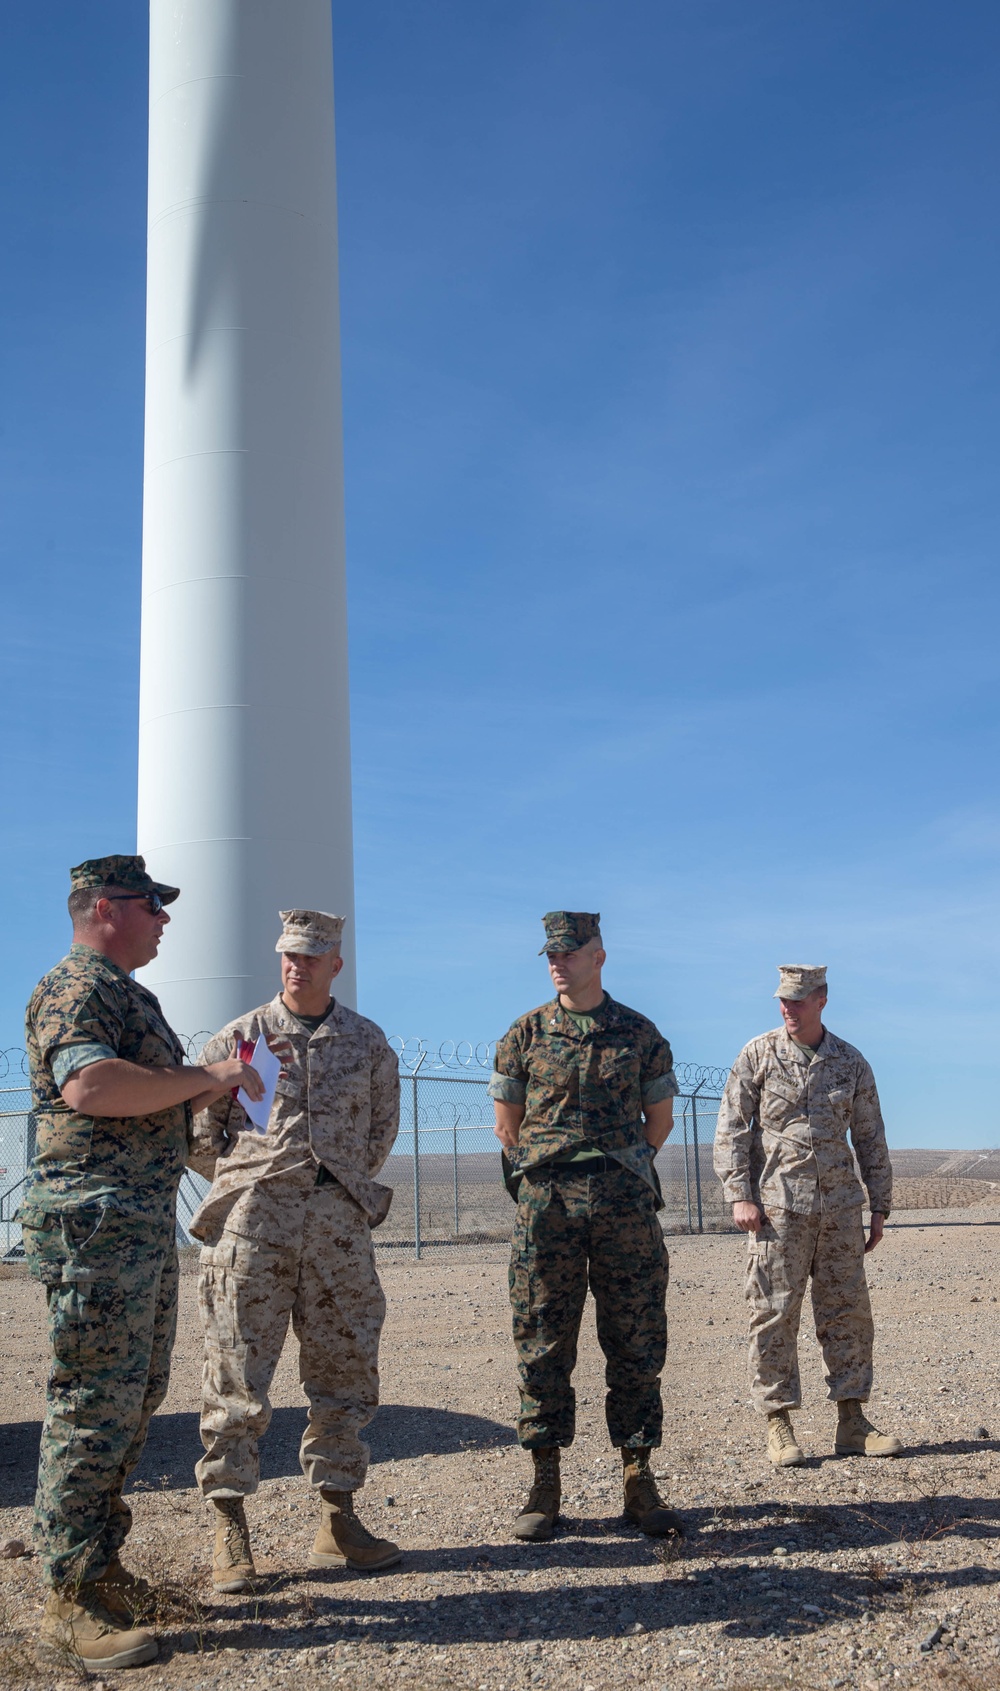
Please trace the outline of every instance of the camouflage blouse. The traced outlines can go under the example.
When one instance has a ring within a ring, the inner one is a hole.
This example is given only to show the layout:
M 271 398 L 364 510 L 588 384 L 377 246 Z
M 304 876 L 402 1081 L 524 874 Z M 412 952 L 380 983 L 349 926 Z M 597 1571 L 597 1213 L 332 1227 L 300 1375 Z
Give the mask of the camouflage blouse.
M 584 1032 L 560 1006 L 558 998 L 520 1017 L 498 1044 L 489 1089 L 493 1099 L 526 1107 L 517 1149 L 509 1158 L 521 1173 L 587 1143 L 603 1151 L 656 1188 L 651 1169 L 651 1149 L 643 1134 L 643 1108 L 678 1093 L 670 1045 L 649 1019 L 606 996 Z
M 728 1202 L 752 1201 L 762 1207 L 807 1214 L 862 1205 L 864 1195 L 858 1180 L 858 1168 L 867 1191 L 871 1209 L 889 1215 L 892 1198 L 892 1170 L 873 1070 L 859 1051 L 825 1029 L 815 1056 L 801 1050 L 781 1027 L 752 1040 L 739 1055 L 728 1079 L 718 1117 L 713 1159 Z
M 191 1109 L 182 1103 L 145 1117 L 91 1117 L 72 1110 L 61 1096 L 60 1086 L 74 1069 L 73 1050 L 85 1060 L 114 1056 L 143 1066 L 160 1067 L 184 1064 L 186 1055 L 153 994 L 108 959 L 87 945 L 74 944 L 67 956 L 44 976 L 33 992 L 26 1014 L 26 1035 L 37 1149 L 19 1216 L 30 1223 L 42 1215 L 100 1203 L 129 1216 L 160 1221 L 171 1213 L 187 1153 Z

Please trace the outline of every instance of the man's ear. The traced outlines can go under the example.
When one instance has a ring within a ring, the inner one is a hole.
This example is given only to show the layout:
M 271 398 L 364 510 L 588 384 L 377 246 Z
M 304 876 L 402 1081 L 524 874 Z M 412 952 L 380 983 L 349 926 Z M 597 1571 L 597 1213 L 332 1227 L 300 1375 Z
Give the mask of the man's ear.
M 335 979 L 339 975 L 344 965 L 344 959 L 342 955 L 339 955 L 336 960 L 331 979 Z

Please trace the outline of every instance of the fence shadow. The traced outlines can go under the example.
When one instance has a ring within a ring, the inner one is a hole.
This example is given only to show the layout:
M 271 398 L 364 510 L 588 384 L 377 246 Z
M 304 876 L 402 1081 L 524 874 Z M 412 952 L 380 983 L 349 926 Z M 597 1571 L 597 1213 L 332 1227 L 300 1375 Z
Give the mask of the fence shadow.
M 371 1446 L 373 1464 L 391 1460 L 515 1444 L 516 1436 L 511 1427 L 477 1415 L 420 1406 L 388 1404 L 379 1408 L 364 1437 Z M 185 1489 L 194 1485 L 194 1465 L 201 1453 L 197 1412 L 155 1414 L 143 1455 L 128 1489 Z M 9 1424 L 3 1428 L 0 1461 L 0 1494 L 6 1507 L 28 1507 L 34 1499 L 41 1421 Z M 300 1475 L 298 1452 L 307 1417 L 305 1406 L 277 1408 L 260 1447 L 262 1480 Z

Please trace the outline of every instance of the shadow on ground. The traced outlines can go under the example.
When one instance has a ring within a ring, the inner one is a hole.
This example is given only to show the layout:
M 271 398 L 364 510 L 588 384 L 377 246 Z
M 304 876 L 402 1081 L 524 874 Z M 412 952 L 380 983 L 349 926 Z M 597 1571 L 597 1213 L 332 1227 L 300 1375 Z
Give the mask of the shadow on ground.
M 373 1463 L 432 1454 L 441 1455 L 516 1443 L 512 1428 L 480 1416 L 418 1406 L 384 1405 L 378 1410 L 365 1435 L 371 1447 Z M 194 1485 L 193 1467 L 201 1452 L 196 1413 L 159 1413 L 152 1420 L 144 1454 L 129 1488 L 183 1489 Z M 41 1424 L 35 1421 L 9 1425 L 0 1432 L 0 1489 L 7 1507 L 27 1506 L 33 1501 Z M 264 1480 L 299 1474 L 298 1448 L 306 1422 L 305 1407 L 277 1408 L 261 1445 L 261 1475 Z
M 380 1596 L 378 1578 L 330 1572 L 318 1592 L 316 1572 L 278 1578 L 253 1601 L 214 1606 L 211 1618 L 228 1621 L 224 1642 L 232 1649 L 289 1649 L 360 1640 L 387 1650 L 411 1641 L 437 1644 L 544 1640 L 552 1645 L 715 1623 L 732 1639 L 803 1639 L 837 1620 L 860 1621 L 867 1612 L 890 1607 L 911 1619 L 915 1639 L 926 1627 L 913 1601 L 933 1590 L 942 1601 L 953 1600 L 972 1585 L 998 1585 L 1000 1572 L 974 1564 L 936 1574 L 928 1583 L 854 1572 L 834 1574 L 804 1566 L 773 1577 L 766 1588 L 752 1593 L 725 1568 L 688 1578 L 682 1562 L 673 1564 L 661 1582 L 635 1581 L 610 1588 L 599 1579 L 600 1571 L 632 1566 L 651 1559 L 650 1547 L 618 1537 L 591 1546 L 589 1559 L 598 1577 L 592 1583 L 540 1592 L 487 1589 L 429 1595 Z M 524 1570 L 525 1546 L 409 1555 L 407 1561 L 414 1576 L 434 1570 L 471 1574 L 499 1568 Z M 546 1567 L 572 1565 L 571 1544 L 545 1546 Z M 308 1579 L 310 1591 L 296 1591 Z

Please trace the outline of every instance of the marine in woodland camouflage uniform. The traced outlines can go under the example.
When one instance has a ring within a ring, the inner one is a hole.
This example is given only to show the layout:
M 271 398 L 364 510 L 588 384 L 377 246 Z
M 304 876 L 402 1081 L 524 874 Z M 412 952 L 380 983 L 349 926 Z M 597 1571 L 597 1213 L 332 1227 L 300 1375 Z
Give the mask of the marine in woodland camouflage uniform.
M 205 1338 L 201 1435 L 205 1453 L 195 1469 L 201 1490 L 218 1507 L 256 1492 L 259 1480 L 258 1442 L 271 1420 L 269 1388 L 290 1322 L 300 1347 L 300 1377 L 310 1405 L 299 1460 L 312 1489 L 349 1496 L 364 1484 L 370 1451 L 360 1435 L 378 1406 L 378 1347 L 386 1306 L 375 1265 L 370 1229 L 385 1219 L 393 1193 L 375 1180 L 399 1132 L 398 1062 L 381 1028 L 333 999 L 324 1013 L 302 1020 L 279 993 L 271 1002 L 234 1020 L 208 1042 L 201 1056 L 208 1061 L 240 1040 L 251 1044 L 262 1036 L 283 1063 L 266 1132 L 257 1132 L 234 1097 L 220 1099 L 197 1118 L 192 1165 L 214 1180 L 211 1190 L 191 1221 L 190 1231 L 204 1242 L 198 1291 Z M 289 911 L 276 949 L 290 957 L 338 955 L 343 919 L 319 912 Z M 239 1555 L 217 1558 L 216 1583 L 223 1589 L 243 1589 L 254 1573 L 243 1518 L 236 1510 Z M 360 1543 L 347 1557 L 353 1565 L 386 1565 L 385 1551 L 374 1561 Z M 326 1561 L 345 1560 L 331 1545 Z
M 749 1228 L 746 1294 L 750 1309 L 750 1363 L 753 1402 L 758 1411 L 772 1418 L 772 1461 L 791 1466 L 802 1459 L 796 1443 L 785 1436 L 789 1411 L 801 1405 L 797 1339 L 803 1297 L 810 1278 L 816 1330 L 823 1352 L 830 1399 L 851 1407 L 842 1415 L 837 1448 L 845 1448 L 844 1421 L 857 1419 L 872 1390 L 873 1323 L 865 1272 L 864 1196 L 855 1167 L 855 1156 L 874 1219 L 872 1243 L 877 1243 L 891 1206 L 892 1172 L 874 1075 L 861 1053 L 818 1022 L 826 994 L 825 967 L 782 966 L 778 993 L 786 1022 L 793 1022 L 805 1001 L 815 997 L 816 1043 L 808 1045 L 783 1026 L 752 1040 L 740 1054 L 730 1073 L 719 1112 L 714 1155 L 715 1167 L 739 1224 Z M 866 1454 L 896 1454 L 897 1441 L 867 1436 Z M 895 1449 L 875 1449 L 876 1440 Z
M 177 889 L 152 881 L 141 857 L 114 856 L 86 862 L 71 871 L 70 907 L 77 935 L 87 932 L 95 943 L 75 942 L 67 956 L 44 976 L 32 994 L 25 1019 L 37 1150 L 19 1215 L 30 1273 L 46 1286 L 51 1363 L 40 1449 L 35 1530 L 43 1577 L 52 1590 L 42 1640 L 71 1650 L 96 1667 L 128 1666 L 156 1654 L 155 1640 L 130 1628 L 129 1600 L 141 1594 L 141 1583 L 122 1568 L 118 1556 L 133 1519 L 122 1491 L 142 1452 L 151 1416 L 165 1395 L 177 1312 L 176 1192 L 186 1160 L 191 1097 L 205 1093 L 210 1081 L 202 1069 L 185 1065 L 184 1052 L 153 994 L 132 978 L 128 969 L 152 958 Z M 83 1074 L 105 1075 L 111 1062 L 117 1082 L 164 1085 L 181 1099 L 152 1113 L 111 1115 L 94 1099 L 92 1114 L 71 1106 L 64 1095 Z M 97 948 L 109 936 L 120 962 Z M 225 1084 L 241 1074 L 241 1065 L 227 1065 Z M 162 1081 L 147 1071 L 172 1071 Z
M 536 1464 L 536 1487 L 514 1530 L 522 1537 L 548 1537 L 558 1512 L 557 1450 L 573 1443 L 576 1398 L 571 1381 L 588 1282 L 595 1298 L 598 1338 L 606 1357 L 606 1413 L 611 1443 L 644 1466 L 645 1531 L 678 1531 L 678 1519 L 662 1507 L 648 1472 L 649 1451 L 662 1441 L 662 1406 L 659 1378 L 666 1356 L 668 1258 L 656 1212 L 663 1206 L 652 1164 L 654 1149 L 644 1135 L 644 1114 L 677 1094 L 670 1046 L 649 1019 L 601 994 L 589 1013 L 565 1007 L 566 993 L 518 1019 L 498 1044 L 489 1090 L 498 1106 L 498 1132 L 502 1138 L 503 1105 L 523 1109 L 516 1140 L 506 1151 L 519 1197 L 508 1280 L 521 1385 L 520 1444 L 545 1460 Z M 597 914 L 552 911 L 543 919 L 554 980 L 560 959 L 590 947 L 597 959 L 595 981 L 604 958 Z

